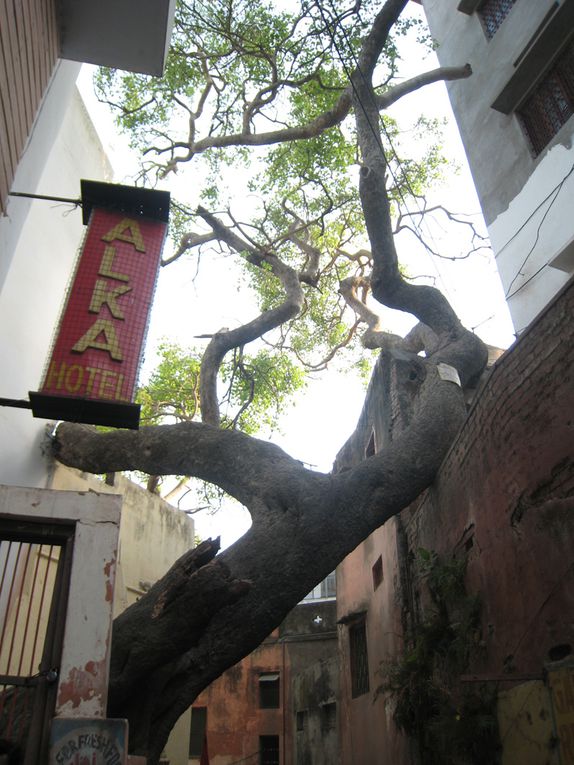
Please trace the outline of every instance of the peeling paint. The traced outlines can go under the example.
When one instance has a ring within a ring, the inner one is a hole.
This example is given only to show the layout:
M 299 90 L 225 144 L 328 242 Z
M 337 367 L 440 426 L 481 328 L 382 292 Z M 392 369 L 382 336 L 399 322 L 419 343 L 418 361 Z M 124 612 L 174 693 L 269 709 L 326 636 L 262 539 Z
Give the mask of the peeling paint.
M 81 710 L 81 715 L 87 715 L 86 701 L 91 709 L 90 714 L 97 716 L 103 716 L 103 703 L 106 694 L 107 680 L 107 664 L 104 660 L 99 662 L 88 661 L 84 667 L 75 667 L 70 670 L 66 679 L 61 681 L 59 686 L 57 706 L 60 716 L 73 710 Z M 97 709 L 92 709 L 95 702 Z

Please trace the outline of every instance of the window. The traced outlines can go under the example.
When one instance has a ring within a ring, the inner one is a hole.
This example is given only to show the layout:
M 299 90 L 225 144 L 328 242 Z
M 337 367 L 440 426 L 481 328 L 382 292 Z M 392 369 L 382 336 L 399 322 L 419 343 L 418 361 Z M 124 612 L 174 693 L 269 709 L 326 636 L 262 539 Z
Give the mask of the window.
M 491 40 L 509 13 L 516 0 L 486 0 L 480 6 L 478 10 L 478 14 L 481 20 L 487 36 Z
M 202 755 L 206 736 L 207 707 L 192 707 L 191 714 L 190 739 L 189 742 L 189 757 L 195 759 L 200 759 Z
M 572 39 L 558 58 L 553 66 L 518 110 L 519 116 L 531 143 L 534 154 L 538 155 L 558 132 L 574 113 L 574 39 Z
M 279 765 L 279 736 L 259 736 L 259 765 Z
M 307 726 L 307 722 L 308 712 L 307 710 L 296 711 L 296 728 L 297 732 L 301 732 L 305 730 Z
M 352 699 L 369 692 L 369 677 L 368 658 L 366 634 L 366 624 L 364 619 L 349 626 L 350 663 L 351 683 L 351 691 Z
M 382 556 L 379 556 L 372 568 L 373 589 L 376 590 L 383 581 L 383 571 Z
M 278 672 L 274 673 L 264 673 L 259 675 L 259 707 L 263 709 L 280 708 L 280 676 Z
M 328 599 L 336 598 L 336 573 L 332 572 L 314 588 L 311 592 L 307 594 L 303 600 L 303 602 L 315 600 Z

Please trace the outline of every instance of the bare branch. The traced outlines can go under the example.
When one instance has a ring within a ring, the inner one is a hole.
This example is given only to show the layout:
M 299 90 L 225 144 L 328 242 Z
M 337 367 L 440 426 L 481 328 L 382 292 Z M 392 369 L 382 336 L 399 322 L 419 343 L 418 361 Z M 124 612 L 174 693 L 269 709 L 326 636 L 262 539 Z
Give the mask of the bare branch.
M 377 94 L 375 99 L 377 106 L 380 111 L 384 110 L 388 108 L 402 97 L 416 91 L 425 86 L 440 81 L 450 81 L 471 77 L 472 71 L 470 64 L 465 64 L 464 66 L 456 67 L 440 67 L 431 71 L 423 73 L 390 88 L 385 92 L 381 94 Z

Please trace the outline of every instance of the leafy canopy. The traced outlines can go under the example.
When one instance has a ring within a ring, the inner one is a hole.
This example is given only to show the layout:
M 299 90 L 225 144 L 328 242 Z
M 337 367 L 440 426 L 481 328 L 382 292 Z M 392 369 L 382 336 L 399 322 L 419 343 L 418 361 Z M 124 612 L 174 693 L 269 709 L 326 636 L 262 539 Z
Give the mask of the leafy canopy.
M 159 78 L 101 68 L 94 81 L 98 97 L 115 108 L 118 127 L 129 135 L 132 146 L 142 154 L 142 181 L 153 184 L 193 165 L 193 182 L 177 183 L 180 202 L 174 205 L 171 229 L 176 254 L 195 258 L 208 246 L 236 252 L 242 281 L 255 295 L 260 311 L 268 312 L 282 304 L 284 289 L 264 257 L 256 265 L 245 260 L 245 252 L 216 237 L 197 246 L 192 234 L 207 232 L 194 209 L 198 201 L 217 211 L 221 220 L 250 246 L 273 255 L 301 274 L 317 258 L 312 277 L 304 285 L 304 303 L 299 315 L 264 335 L 264 344 L 248 355 L 241 346 L 225 359 L 220 369 L 221 402 L 227 408 L 221 424 L 255 433 L 260 427 L 270 427 L 289 399 L 303 384 L 305 372 L 320 370 L 340 356 L 342 366 L 367 372 L 369 355 L 360 349 L 357 318 L 339 291 L 339 282 L 352 276 L 367 276 L 371 265 L 368 252 L 360 247 L 367 239 L 357 191 L 358 156 L 354 122 L 347 102 L 350 72 L 356 67 L 360 45 L 381 3 L 370 0 L 349 8 L 337 0 L 283 4 L 260 0 L 178 0 L 175 27 L 164 76 Z M 199 417 L 200 350 L 163 344 L 159 367 L 139 393 L 145 420 L 155 423 L 167 417 L 185 420 Z M 416 160 L 403 158 L 403 135 L 395 119 L 382 115 L 382 133 L 389 165 L 389 196 L 397 214 L 407 196 L 420 195 L 440 177 L 445 167 L 438 124 L 423 119 L 408 133 L 426 146 Z M 393 86 L 400 67 L 400 40 L 415 36 L 428 47 L 420 21 L 409 18 L 396 24 L 377 69 L 378 96 Z M 232 198 L 231 177 L 245 185 L 240 204 Z M 317 129 L 328 114 L 340 114 L 327 130 Z M 291 141 L 293 129 L 304 132 Z

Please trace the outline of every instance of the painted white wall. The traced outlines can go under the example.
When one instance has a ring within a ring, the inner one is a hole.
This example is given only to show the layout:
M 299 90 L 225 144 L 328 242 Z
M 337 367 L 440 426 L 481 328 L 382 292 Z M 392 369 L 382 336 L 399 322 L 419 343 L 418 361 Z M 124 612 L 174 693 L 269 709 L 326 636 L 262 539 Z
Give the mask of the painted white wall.
M 548 265 L 574 236 L 574 220 L 571 201 L 574 186 L 574 149 L 574 119 L 570 120 L 538 157 L 533 157 L 518 118 L 514 114 L 504 115 L 492 109 L 491 105 L 514 72 L 516 61 L 552 5 L 552 0 L 522 0 L 514 6 L 492 39 L 488 40 L 476 14 L 467 15 L 457 10 L 458 0 L 424 0 L 424 7 L 432 34 L 438 43 L 437 53 L 441 64 L 452 66 L 469 62 L 474 70 L 471 78 L 448 84 L 448 92 L 461 135 L 490 235 L 500 276 L 516 332 L 520 334 L 572 276 L 572 271 L 562 271 Z
M 74 91 L 74 84 L 81 67 L 78 63 L 67 61 L 59 61 L 45 93 L 22 156 L 19 163 L 11 191 L 36 192 L 50 154 L 50 150 L 61 128 L 63 119 Z M 0 293 L 16 250 L 19 238 L 33 203 L 25 199 L 9 197 L 6 216 L 0 216 Z
M 489 232 L 496 257 L 497 264 L 517 334 L 522 332 L 535 317 L 570 279 L 574 271 L 574 258 L 569 258 L 569 270 L 562 270 L 549 264 L 559 255 L 574 236 L 574 218 L 572 201 L 574 193 L 574 118 L 562 128 L 569 134 L 569 146 L 561 143 L 551 147 L 523 187 L 510 204 L 489 226 Z
M 85 231 L 81 221 L 81 209 L 46 201 L 30 202 L 12 198 L 8 207 L 8 217 L 0 220 L 0 263 L 5 264 L 4 277 L 0 274 L 0 397 L 27 399 L 29 390 L 38 390 L 50 346 L 78 249 Z M 64 197 L 78 198 L 80 194 L 80 178 L 112 181 L 112 170 L 74 82 L 78 72 L 78 65 L 62 62 L 45 99 L 15 179 L 13 190 Z M 0 484 L 42 487 L 47 485 L 48 465 L 42 453 L 42 445 L 46 421 L 33 418 L 29 410 L 0 407 Z

